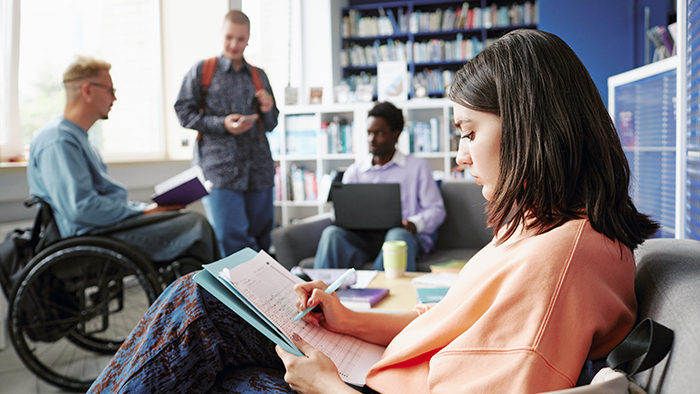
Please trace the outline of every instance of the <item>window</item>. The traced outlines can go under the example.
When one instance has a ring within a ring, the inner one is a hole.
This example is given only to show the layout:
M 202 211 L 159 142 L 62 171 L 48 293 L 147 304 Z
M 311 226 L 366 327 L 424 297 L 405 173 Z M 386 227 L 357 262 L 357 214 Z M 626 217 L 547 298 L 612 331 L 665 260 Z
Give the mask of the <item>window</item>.
M 686 164 L 685 195 L 685 217 L 684 223 L 685 231 L 684 238 L 688 238 L 700 240 L 700 76 L 698 72 L 700 68 L 700 34 L 700 1 L 690 0 L 687 4 L 687 47 L 685 67 L 687 78 L 685 82 L 687 87 L 686 98 L 687 117 L 685 141 L 686 145 L 684 159 Z
M 18 65 L 17 90 L 13 94 L 11 88 L 3 88 L 2 109 L 12 108 L 3 101 L 17 102 L 18 125 L 13 127 L 3 122 L 0 134 L 15 145 L 9 144 L 6 149 L 14 152 L 27 146 L 35 132 L 45 123 L 62 112 L 65 104 L 62 76 L 65 69 L 77 55 L 89 55 L 112 63 L 111 75 L 117 92 L 117 99 L 112 108 L 108 121 L 97 121 L 89 132 L 92 143 L 99 149 L 106 160 L 162 157 L 164 153 L 162 122 L 162 93 L 159 2 L 155 0 L 67 0 L 56 2 L 37 0 L 1 0 L 5 9 L 11 8 L 7 4 L 20 4 L 20 13 L 14 12 L 10 24 L 15 26 L 11 36 L 19 35 L 18 53 L 11 57 L 10 62 Z M 13 80 L 5 70 L 8 66 L 3 63 L 2 86 L 10 86 Z M 8 16 L 3 13 L 4 23 Z M 3 158 L 9 157 L 3 151 Z

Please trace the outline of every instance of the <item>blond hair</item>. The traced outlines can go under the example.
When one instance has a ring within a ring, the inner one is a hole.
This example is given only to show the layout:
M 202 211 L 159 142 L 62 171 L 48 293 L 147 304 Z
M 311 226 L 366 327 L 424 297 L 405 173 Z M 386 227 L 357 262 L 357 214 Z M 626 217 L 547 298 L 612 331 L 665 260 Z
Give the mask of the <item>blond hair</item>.
M 63 81 L 64 83 L 76 81 L 97 76 L 101 70 L 109 71 L 111 68 L 111 64 L 105 61 L 96 59 L 88 56 L 77 56 L 76 60 L 71 64 L 67 68 L 63 75 Z
M 225 21 L 227 20 L 235 24 L 248 25 L 246 26 L 250 27 L 250 21 L 246 14 L 239 10 L 230 10 L 225 17 Z

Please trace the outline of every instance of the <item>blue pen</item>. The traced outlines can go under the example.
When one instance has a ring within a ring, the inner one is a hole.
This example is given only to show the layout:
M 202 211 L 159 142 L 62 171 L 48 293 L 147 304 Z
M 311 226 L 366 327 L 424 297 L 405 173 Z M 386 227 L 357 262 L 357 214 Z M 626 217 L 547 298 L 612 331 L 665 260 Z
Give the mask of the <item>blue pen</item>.
M 328 287 L 325 291 L 326 293 L 330 294 L 337 290 L 345 281 L 351 274 L 355 272 L 355 268 L 351 268 L 342 275 Z M 302 318 L 311 311 L 315 307 L 307 307 L 304 311 L 300 312 L 294 319 L 295 322 Z

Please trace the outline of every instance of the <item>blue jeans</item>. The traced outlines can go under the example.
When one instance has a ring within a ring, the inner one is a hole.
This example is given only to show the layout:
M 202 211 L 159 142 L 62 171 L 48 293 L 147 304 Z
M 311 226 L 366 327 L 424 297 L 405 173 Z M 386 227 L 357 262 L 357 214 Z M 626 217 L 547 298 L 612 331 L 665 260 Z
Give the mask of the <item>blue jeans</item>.
M 248 246 L 257 251 L 261 250 L 269 251 L 271 241 L 270 234 L 273 228 L 274 218 L 274 211 L 272 197 L 272 189 L 260 191 L 244 192 L 222 189 L 213 189 L 210 194 L 201 200 L 208 219 L 215 231 L 218 241 L 222 256 L 228 256 Z
M 331 225 L 323 230 L 314 261 L 314 268 L 360 268 L 368 261 L 374 261 L 373 266 L 374 270 L 383 270 L 383 254 L 381 249 L 383 242 L 401 240 L 407 243 L 407 271 L 415 271 L 416 263 L 421 247 L 419 237 L 400 227 L 393 228 L 387 231 L 354 231 Z

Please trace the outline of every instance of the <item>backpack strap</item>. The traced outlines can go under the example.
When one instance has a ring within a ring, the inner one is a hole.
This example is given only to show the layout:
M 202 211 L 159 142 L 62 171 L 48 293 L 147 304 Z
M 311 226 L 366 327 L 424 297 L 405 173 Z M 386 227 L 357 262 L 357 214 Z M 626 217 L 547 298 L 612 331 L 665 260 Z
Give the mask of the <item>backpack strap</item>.
M 259 90 L 263 89 L 263 87 L 259 74 L 257 67 L 251 66 L 251 74 L 253 82 L 256 92 Z
M 202 72 L 202 90 L 205 94 L 211 84 L 212 79 L 214 74 L 217 62 L 217 57 L 211 57 L 213 58 L 206 59 L 203 65 Z
M 205 114 L 206 98 L 207 92 L 213 78 L 215 71 L 218 58 L 216 56 L 207 59 L 204 61 L 202 69 L 202 77 L 201 84 L 202 82 L 200 105 L 200 114 Z M 198 134 L 196 139 L 198 142 L 201 138 L 201 133 L 198 132 Z
M 256 91 L 263 89 L 263 87 L 259 73 L 257 67 L 251 66 L 251 74 L 253 83 Z M 263 117 L 263 114 L 260 108 L 260 104 L 256 101 L 256 112 L 258 115 L 258 121 L 257 121 L 259 130 L 260 140 L 262 144 L 264 136 L 264 130 L 262 121 Z

